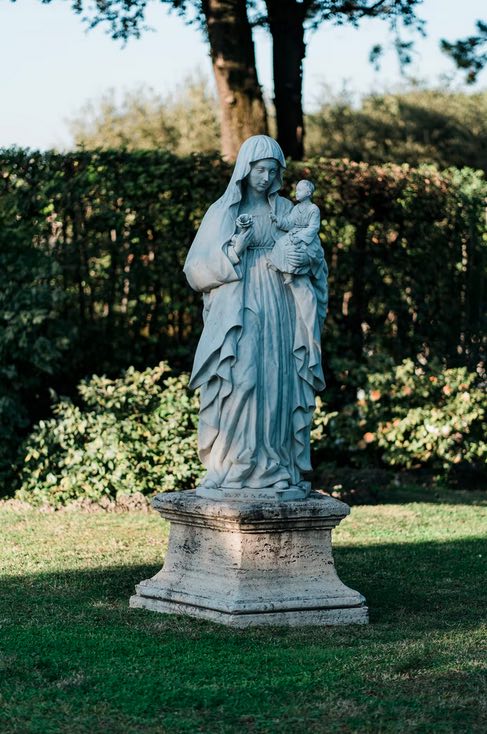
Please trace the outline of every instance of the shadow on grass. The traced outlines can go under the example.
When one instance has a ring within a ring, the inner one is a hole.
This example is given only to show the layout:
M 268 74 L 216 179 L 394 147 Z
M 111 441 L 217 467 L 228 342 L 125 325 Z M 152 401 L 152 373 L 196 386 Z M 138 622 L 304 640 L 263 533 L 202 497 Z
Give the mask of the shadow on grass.
M 369 468 L 356 469 L 349 467 L 336 468 L 322 463 L 315 471 L 314 487 L 330 492 L 350 505 L 404 504 L 414 502 L 433 504 L 460 504 L 476 506 L 487 506 L 487 476 L 476 471 L 473 477 L 464 472 L 443 480 L 437 479 L 430 470 L 424 470 L 396 472 L 387 469 Z
M 384 487 L 371 486 L 365 489 L 361 488 L 347 492 L 343 491 L 332 494 L 351 506 L 370 505 L 401 505 L 415 503 L 439 505 L 462 505 L 483 507 L 487 506 L 487 491 L 464 490 L 445 488 L 438 489 L 431 487 L 427 488 L 415 485 L 410 486 Z
M 352 504 L 407 504 L 415 502 L 441 505 L 442 504 L 477 506 L 482 507 L 487 506 L 487 492 L 478 490 L 426 487 L 415 485 L 407 485 L 386 489 L 378 488 L 372 495 L 372 500 L 362 501 L 359 496 L 357 502 L 352 496 L 351 501 Z
M 4 732 L 157 732 L 258 732 L 429 731 L 448 732 L 478 731 L 478 675 L 462 668 L 461 658 L 476 636 L 483 614 L 487 544 L 480 540 L 463 540 L 445 543 L 394 544 L 335 549 L 335 557 L 340 578 L 366 595 L 373 623 L 367 627 L 317 628 L 260 628 L 233 630 L 204 621 L 127 608 L 135 584 L 159 570 L 146 564 L 3 578 L 0 605 L 2 631 L 0 671 L 4 678 L 7 704 L 0 713 Z
M 377 624 L 393 624 L 399 621 L 421 619 L 422 628 L 437 628 L 454 622 L 469 625 L 481 618 L 483 597 L 487 583 L 486 563 L 487 553 L 487 541 L 480 538 L 456 540 L 449 542 L 426 542 L 359 546 L 334 548 L 335 563 L 340 577 L 346 584 L 360 591 L 366 596 L 371 614 L 371 622 Z M 169 616 L 128 609 L 128 599 L 134 592 L 134 584 L 155 574 L 161 567 L 150 565 L 132 565 L 29 575 L 4 578 L 2 582 L 2 598 L 0 608 L 14 610 L 18 621 L 31 618 L 37 611 L 42 614 L 48 606 L 50 619 L 67 620 L 70 614 L 95 619 L 103 617 L 108 621 L 112 613 L 121 621 L 120 613 L 128 624 L 137 620 L 169 619 Z M 214 627 L 211 623 L 201 622 L 202 626 Z

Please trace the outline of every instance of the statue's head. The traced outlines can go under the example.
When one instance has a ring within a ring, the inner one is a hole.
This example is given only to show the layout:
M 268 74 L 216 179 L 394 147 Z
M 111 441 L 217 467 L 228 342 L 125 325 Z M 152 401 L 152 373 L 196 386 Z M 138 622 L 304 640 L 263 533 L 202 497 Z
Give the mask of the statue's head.
M 297 202 L 302 201 L 307 198 L 311 198 L 315 190 L 315 185 L 311 181 L 304 179 L 297 182 L 295 194 Z
M 242 144 L 236 162 L 232 180 L 239 185 L 243 182 L 261 193 L 265 192 L 269 194 L 277 192 L 282 187 L 282 173 L 286 166 L 284 155 L 278 143 L 274 139 L 264 135 L 257 135 L 249 138 Z

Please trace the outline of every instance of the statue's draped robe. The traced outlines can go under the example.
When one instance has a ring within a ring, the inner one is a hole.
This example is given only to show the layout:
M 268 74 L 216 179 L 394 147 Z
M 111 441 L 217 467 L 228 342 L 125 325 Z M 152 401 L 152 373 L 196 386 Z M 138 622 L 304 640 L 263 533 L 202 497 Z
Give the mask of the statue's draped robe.
M 274 157 L 284 169 L 285 163 L 281 149 L 274 140 L 265 136 L 253 136 L 242 145 L 229 186 L 224 195 L 211 206 L 204 218 L 187 258 L 184 270 L 191 287 L 204 293 L 204 329 L 196 352 L 190 386 L 201 389 L 199 425 L 199 455 L 208 472 L 204 481 L 226 488 L 266 488 L 282 481 L 297 485 L 311 468 L 309 435 L 316 391 L 324 388 L 321 360 L 320 334 L 327 306 L 326 266 L 322 252 L 311 264 L 312 275 L 295 277 L 292 284 L 284 285 L 282 273 L 268 267 L 267 257 L 274 243 L 284 233 L 272 225 L 267 214 L 254 216 L 254 243 L 238 258 L 231 243 L 242 197 L 242 182 L 250 171 L 251 162 Z M 269 209 L 279 217 L 290 214 L 292 203 L 277 194 L 281 184 L 280 174 L 268 192 Z

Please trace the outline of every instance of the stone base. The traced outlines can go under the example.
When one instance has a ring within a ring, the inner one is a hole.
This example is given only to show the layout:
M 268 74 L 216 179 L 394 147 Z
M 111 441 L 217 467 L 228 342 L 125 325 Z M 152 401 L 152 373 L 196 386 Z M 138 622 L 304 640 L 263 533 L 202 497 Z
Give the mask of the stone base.
M 364 606 L 353 608 L 335 609 L 301 610 L 278 612 L 272 612 L 242 613 L 238 614 L 226 613 L 206 608 L 197 607 L 134 595 L 130 599 L 130 606 L 134 608 L 144 608 L 157 612 L 184 615 L 205 619 L 232 627 L 243 628 L 259 625 L 270 626 L 328 626 L 358 624 L 368 624 L 368 608 Z
M 129 606 L 161 612 L 190 615 L 237 627 L 260 625 L 316 625 L 365 624 L 368 620 L 364 597 L 341 582 L 335 571 L 331 549 L 331 531 L 349 512 L 348 505 L 314 491 L 307 499 L 281 502 L 270 500 L 215 501 L 198 496 L 193 490 L 179 493 L 161 494 L 154 498 L 153 506 L 164 517 L 171 521 L 169 544 L 164 566 L 153 578 L 140 582 Z

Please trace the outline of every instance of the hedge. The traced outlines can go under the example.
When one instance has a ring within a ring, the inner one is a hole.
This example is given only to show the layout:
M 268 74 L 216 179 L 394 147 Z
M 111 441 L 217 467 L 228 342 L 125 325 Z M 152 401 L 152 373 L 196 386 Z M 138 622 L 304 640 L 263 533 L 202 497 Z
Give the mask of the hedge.
M 78 381 L 94 373 L 115 376 L 130 365 L 140 369 L 166 360 L 178 372 L 189 369 L 201 325 L 199 297 L 188 288 L 181 270 L 185 255 L 206 207 L 223 192 L 231 170 L 224 162 L 207 156 L 176 157 L 167 152 L 109 152 L 41 153 L 15 149 L 0 151 L 0 431 L 3 449 L 0 453 L 0 480 L 11 483 L 15 448 L 34 422 L 49 415 L 50 392 L 75 396 Z M 485 277 L 485 206 L 487 186 L 482 174 L 469 169 L 440 171 L 430 166 L 417 169 L 395 165 L 372 166 L 343 160 L 318 159 L 289 166 L 284 193 L 289 195 L 292 183 L 305 176 L 317 184 L 315 199 L 323 214 L 322 239 L 330 269 L 330 310 L 323 341 L 330 410 L 336 410 L 356 398 L 356 390 L 384 355 L 397 364 L 409 357 L 438 360 L 447 367 L 465 366 L 474 371 L 480 359 Z

